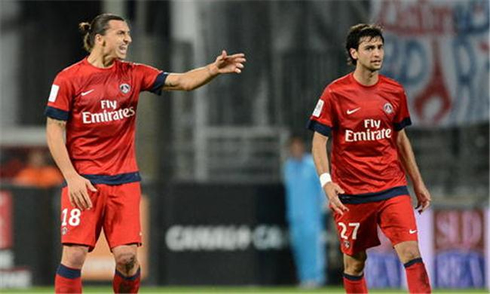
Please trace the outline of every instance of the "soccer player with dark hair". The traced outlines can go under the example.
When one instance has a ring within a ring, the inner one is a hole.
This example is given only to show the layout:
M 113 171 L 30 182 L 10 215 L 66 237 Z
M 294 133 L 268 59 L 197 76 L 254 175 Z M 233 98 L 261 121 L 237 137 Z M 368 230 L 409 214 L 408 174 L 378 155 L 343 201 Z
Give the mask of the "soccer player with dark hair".
M 145 91 L 161 94 L 162 90 L 192 90 L 206 84 L 220 74 L 240 73 L 246 60 L 244 54 L 227 55 L 225 50 L 212 64 L 180 74 L 164 72 L 146 65 L 123 61 L 126 57 L 128 48 L 132 40 L 127 22 L 122 17 L 110 14 L 100 14 L 90 23 L 80 23 L 80 29 L 84 35 L 84 44 L 89 55 L 81 61 L 66 68 L 57 75 L 52 86 L 45 113 L 47 117 L 47 142 L 52 155 L 68 184 L 62 189 L 61 208 L 62 257 L 55 279 L 55 293 L 80 293 L 82 289 L 80 273 L 88 252 L 94 248 L 102 227 L 115 259 L 116 268 L 112 287 L 116 293 L 135 293 L 139 291 L 140 269 L 137 257 L 137 247 L 141 245 L 141 233 L 139 209 L 140 199 L 140 177 L 135 157 L 135 123 L 139 93 Z
M 430 293 L 431 289 L 427 273 L 419 250 L 416 223 L 407 184 L 405 171 L 411 179 L 418 203 L 416 208 L 420 214 L 429 207 L 431 198 L 417 166 L 410 142 L 403 128 L 411 124 L 405 91 L 401 85 L 378 73 L 382 66 L 384 54 L 384 40 L 381 29 L 375 25 L 359 24 L 350 29 L 346 42 L 346 48 L 349 60 L 355 67 L 355 71 L 336 80 L 326 87 L 313 112 L 307 127 L 314 131 L 312 146 L 312 152 L 321 184 L 328 198 L 330 207 L 333 211 L 344 259 L 344 286 L 347 293 L 367 293 L 367 287 L 363 274 L 366 258 L 366 249 L 380 244 L 377 234 L 377 226 L 390 239 L 398 256 L 405 268 L 410 293 Z M 331 165 L 330 174 L 326 143 L 332 136 Z

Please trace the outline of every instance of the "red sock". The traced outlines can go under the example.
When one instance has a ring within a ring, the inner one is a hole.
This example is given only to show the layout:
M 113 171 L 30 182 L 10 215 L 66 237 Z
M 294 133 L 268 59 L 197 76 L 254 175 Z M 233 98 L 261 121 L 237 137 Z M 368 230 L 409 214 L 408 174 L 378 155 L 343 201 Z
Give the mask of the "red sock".
M 346 293 L 368 293 L 368 291 L 366 283 L 364 277 L 364 275 L 358 276 L 354 276 L 344 273 L 343 276 L 343 280 L 344 286 Z
M 425 266 L 421 258 L 416 258 L 404 264 L 407 280 L 409 291 L 411 293 L 431 293 L 431 288 L 428 275 L 426 271 Z
M 67 267 L 62 264 L 60 264 L 57 271 L 55 278 L 55 293 L 82 293 L 81 270 L 79 269 L 75 269 Z
M 114 276 L 113 283 L 113 287 L 114 293 L 138 293 L 138 292 L 140 285 L 140 268 L 138 268 L 137 272 L 133 276 L 127 277 L 122 274 L 116 269 Z

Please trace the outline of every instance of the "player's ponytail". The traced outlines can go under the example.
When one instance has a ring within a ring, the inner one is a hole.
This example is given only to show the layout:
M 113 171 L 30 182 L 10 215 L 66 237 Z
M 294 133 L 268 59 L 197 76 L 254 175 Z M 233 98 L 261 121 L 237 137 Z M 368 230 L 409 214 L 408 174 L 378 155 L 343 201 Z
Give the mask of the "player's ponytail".
M 85 35 L 86 34 L 90 32 L 90 24 L 87 22 L 82 22 L 80 23 L 79 24 L 79 29 L 81 33 Z
M 109 21 L 112 20 L 126 21 L 124 18 L 113 14 L 105 13 L 106 14 L 101 14 L 95 17 L 90 23 L 84 22 L 79 23 L 79 29 L 83 36 L 84 47 L 87 52 L 91 52 L 95 44 L 95 37 L 97 34 L 104 35 L 109 26 Z
M 80 23 L 79 24 L 79 30 L 82 34 L 83 35 L 83 39 L 84 47 L 86 51 L 90 52 L 92 47 L 93 47 L 93 42 L 91 45 L 89 35 L 90 35 L 91 27 L 89 23 L 87 22 L 82 22 Z

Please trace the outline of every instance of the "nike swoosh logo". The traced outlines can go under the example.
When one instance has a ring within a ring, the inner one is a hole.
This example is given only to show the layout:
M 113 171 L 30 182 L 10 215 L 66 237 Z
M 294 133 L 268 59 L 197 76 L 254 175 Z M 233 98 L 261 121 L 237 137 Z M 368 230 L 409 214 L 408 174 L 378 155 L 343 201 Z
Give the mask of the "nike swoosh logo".
M 416 233 L 418 231 L 416 230 L 409 230 L 409 233 L 412 234 Z
M 360 107 L 358 107 L 358 108 L 350 110 L 347 110 L 347 114 L 349 115 L 358 111 L 359 109 L 360 111 Z
M 96 89 L 91 89 L 91 90 L 84 92 L 81 93 L 81 96 L 84 96 L 94 91 Z

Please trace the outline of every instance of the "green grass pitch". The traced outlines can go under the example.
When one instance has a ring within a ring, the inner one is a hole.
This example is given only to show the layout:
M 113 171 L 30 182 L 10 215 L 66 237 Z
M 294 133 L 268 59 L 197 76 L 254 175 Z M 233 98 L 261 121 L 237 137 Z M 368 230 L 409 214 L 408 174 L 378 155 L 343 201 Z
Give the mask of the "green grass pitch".
M 324 287 L 316 289 L 308 290 L 292 287 L 261 287 L 245 286 L 243 287 L 143 287 L 140 289 L 140 293 L 230 293 L 228 294 L 237 293 L 319 293 L 345 293 L 342 287 Z M 0 293 L 54 293 L 53 287 L 34 287 L 36 288 L 20 289 L 0 289 Z M 449 294 L 470 293 L 489 293 L 489 291 L 485 289 L 467 289 L 455 290 L 435 289 L 432 293 L 445 293 Z M 85 286 L 83 289 L 84 293 L 113 293 L 111 287 L 105 287 Z M 374 289 L 369 291 L 373 294 L 380 293 L 407 293 L 407 291 L 398 289 L 390 289 L 376 290 Z

